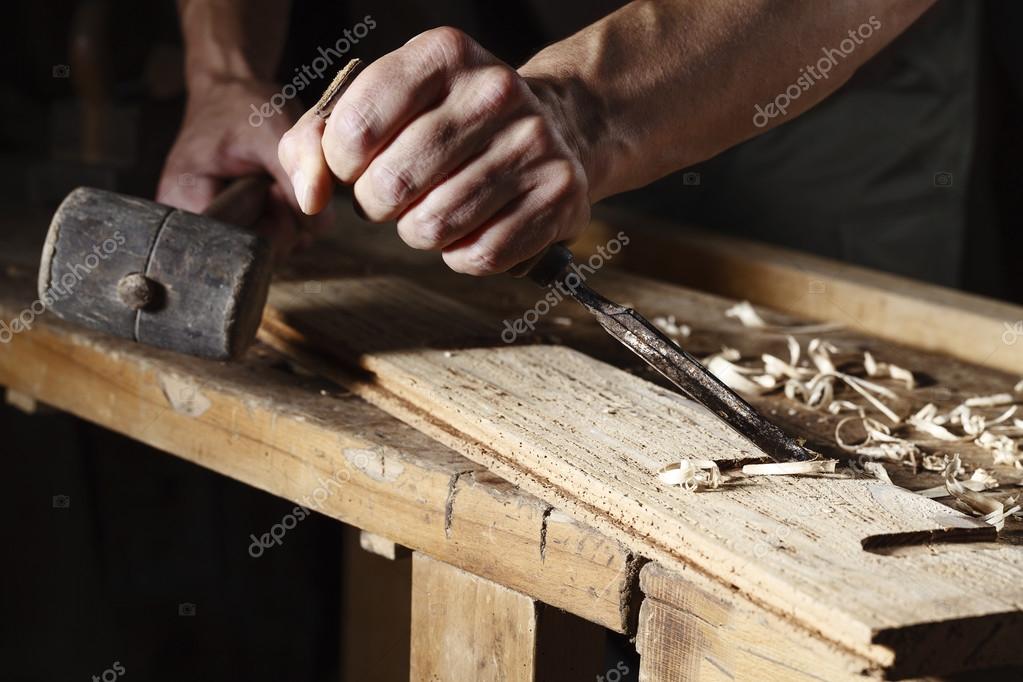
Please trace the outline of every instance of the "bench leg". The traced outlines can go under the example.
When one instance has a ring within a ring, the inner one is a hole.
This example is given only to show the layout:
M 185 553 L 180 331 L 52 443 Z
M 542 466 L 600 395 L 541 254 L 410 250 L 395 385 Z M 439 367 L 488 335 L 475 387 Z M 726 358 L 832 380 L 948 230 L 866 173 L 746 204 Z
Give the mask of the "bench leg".
M 604 628 L 549 608 L 522 594 L 416 552 L 413 559 L 410 679 L 414 681 L 500 680 L 510 682 L 591 679 L 603 668 Z M 542 636 L 549 629 L 551 637 Z

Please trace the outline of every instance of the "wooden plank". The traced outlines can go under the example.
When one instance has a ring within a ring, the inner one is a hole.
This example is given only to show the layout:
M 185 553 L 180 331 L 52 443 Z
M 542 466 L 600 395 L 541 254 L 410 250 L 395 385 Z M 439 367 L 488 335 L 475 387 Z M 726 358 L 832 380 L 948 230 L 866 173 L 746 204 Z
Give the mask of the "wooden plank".
M 987 545 L 983 551 L 918 553 L 912 556 L 882 556 L 862 549 L 880 539 L 954 536 L 969 540 L 991 540 L 991 528 L 939 504 L 877 481 L 842 477 L 760 479 L 754 484 L 696 496 L 655 486 L 653 472 L 682 455 L 736 460 L 754 454 L 701 409 L 676 396 L 565 348 L 542 346 L 497 348 L 480 342 L 483 327 L 474 313 L 404 281 L 377 279 L 323 281 L 315 293 L 293 283 L 275 287 L 267 320 L 272 331 L 296 344 L 305 338 L 370 372 L 373 380 L 349 383 L 356 391 L 508 479 L 619 539 L 640 553 L 670 565 L 700 571 L 739 590 L 746 597 L 789 618 L 887 669 L 951 668 L 976 662 L 1018 660 L 1011 642 L 1023 626 L 1017 585 L 1023 574 L 1023 549 Z M 933 647 L 953 631 L 976 648 L 969 661 L 934 657 Z
M 341 578 L 341 643 L 340 680 L 377 680 L 381 682 L 405 682 L 409 679 L 412 565 L 410 552 L 395 560 L 364 551 L 360 545 L 363 532 L 346 525 L 344 532 L 343 565 Z
M 615 263 L 644 275 L 737 299 L 745 299 L 809 319 L 836 321 L 881 338 L 1023 375 L 1023 306 L 1000 301 L 787 249 L 690 227 L 684 227 L 604 207 L 594 213 L 600 218 L 593 230 L 607 234 L 626 227 L 631 237 L 630 245 Z
M 649 563 L 641 572 L 641 587 L 645 595 L 640 611 L 636 645 L 641 657 L 640 682 L 698 682 L 710 680 L 738 680 L 751 679 L 780 682 L 822 680 L 863 680 L 863 661 L 793 625 L 788 621 L 733 599 L 725 591 L 705 583 L 699 586 L 656 563 Z
M 386 559 L 393 561 L 411 556 L 410 550 L 380 535 L 366 531 L 359 531 L 359 544 L 362 550 Z
M 412 633 L 410 679 L 460 682 L 464 680 L 526 682 L 554 680 L 568 682 L 593 680 L 603 669 L 604 630 L 600 627 L 569 616 L 512 590 L 416 552 L 413 557 Z
M 162 352 L 90 332 L 74 330 L 50 317 L 0 347 L 0 383 L 73 414 L 296 503 L 312 504 L 322 488 L 328 492 L 318 511 L 431 554 L 619 632 L 625 632 L 635 617 L 630 601 L 636 588 L 637 558 L 625 546 L 562 514 L 553 514 L 549 504 L 526 493 L 353 396 L 340 394 L 335 387 L 298 378 L 274 368 L 282 360 L 257 349 L 244 364 L 225 365 Z M 25 282 L 20 297 L 11 283 L 0 289 L 0 313 L 8 318 L 32 299 L 31 284 Z M 348 479 L 342 489 L 331 480 L 334 476 Z
M 410 679 L 452 682 L 463 680 L 501 680 L 505 682 L 534 682 L 537 629 L 537 609 L 535 601 L 520 593 L 428 557 L 418 552 L 413 555 L 413 577 Z

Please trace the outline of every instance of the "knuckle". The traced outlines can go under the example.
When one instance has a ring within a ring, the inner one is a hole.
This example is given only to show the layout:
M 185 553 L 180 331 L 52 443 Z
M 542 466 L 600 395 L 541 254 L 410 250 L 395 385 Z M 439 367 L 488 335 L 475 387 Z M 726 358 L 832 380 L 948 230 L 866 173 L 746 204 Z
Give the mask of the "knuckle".
M 331 117 L 332 126 L 338 142 L 346 152 L 358 156 L 362 156 L 371 152 L 376 143 L 376 136 L 373 123 L 372 105 L 364 102 L 355 102 L 338 108 Z
M 488 248 L 477 246 L 469 249 L 465 255 L 462 273 L 478 276 L 497 274 L 507 269 L 504 265 L 503 260 L 496 252 Z
M 451 65 L 465 63 L 470 51 L 470 39 L 465 33 L 458 29 L 448 26 L 443 26 L 431 30 L 424 34 L 421 41 L 417 41 L 430 56 L 442 64 Z
M 406 170 L 397 170 L 385 165 L 380 165 L 372 171 L 371 187 L 374 198 L 380 203 L 389 209 L 398 208 L 411 198 L 415 190 L 414 183 Z
M 406 217 L 399 221 L 399 235 L 406 244 L 413 248 L 423 250 L 433 250 L 441 248 L 446 244 L 446 237 L 450 232 L 450 225 L 444 218 L 430 214 L 423 216 L 415 215 Z
M 522 137 L 521 142 L 526 153 L 532 157 L 543 157 L 554 153 L 556 149 L 555 141 L 545 120 L 538 114 L 525 119 L 522 125 Z
M 478 89 L 478 102 L 476 106 L 477 117 L 485 116 L 504 111 L 517 101 L 521 93 L 522 86 L 519 76 L 510 69 L 502 67 L 495 67 L 486 70 L 479 78 Z

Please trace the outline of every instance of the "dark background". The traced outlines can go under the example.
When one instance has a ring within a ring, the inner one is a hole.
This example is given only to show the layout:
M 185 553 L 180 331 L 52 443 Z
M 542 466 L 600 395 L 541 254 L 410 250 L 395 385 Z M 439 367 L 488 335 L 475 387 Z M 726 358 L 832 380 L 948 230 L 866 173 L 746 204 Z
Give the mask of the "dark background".
M 275 524 L 293 505 L 63 415 L 25 416 L 0 407 L 1 511 L 0 680 L 90 679 L 120 661 L 134 680 L 337 680 L 339 579 L 341 560 L 341 525 L 315 515 L 288 534 L 286 544 L 256 561 L 247 554 L 249 536 Z M 139 0 L 6 2 L 0 49 L 5 76 L 0 87 L 0 206 L 48 211 L 72 188 L 82 183 L 150 197 L 183 109 L 180 38 L 172 1 Z M 975 150 L 965 167 L 957 168 L 954 194 L 937 187 L 934 200 L 965 208 L 965 244 L 954 285 L 1017 301 L 1023 300 L 1023 278 L 1019 278 L 1023 75 L 1018 40 L 1022 3 L 982 2 L 975 54 L 951 55 L 951 59 L 975 59 L 980 68 L 970 86 L 977 113 L 968 132 Z M 352 54 L 370 60 L 395 48 L 420 31 L 441 24 L 459 25 L 508 63 L 519 64 L 543 45 L 591 22 L 620 4 L 613 2 L 551 3 L 540 13 L 530 2 L 298 2 L 281 75 L 287 76 L 369 13 L 379 24 Z M 705 179 L 697 188 L 682 182 L 680 173 L 617 201 L 671 217 L 744 233 L 745 223 L 770 224 L 770 214 L 753 222 L 722 207 L 751 205 L 758 185 L 775 195 L 770 168 L 752 178 L 721 177 L 749 148 L 692 169 Z M 842 97 L 871 88 L 899 58 L 901 46 L 895 44 L 819 113 L 808 116 L 807 128 L 841 105 Z M 103 112 L 107 134 L 99 147 L 83 152 L 81 114 L 89 103 Z M 826 239 L 816 248 L 804 233 L 794 243 L 834 256 Z M 939 168 L 924 164 L 915 170 L 926 185 Z M 930 29 L 924 22 L 906 41 L 922 41 Z M 790 132 L 781 129 L 757 144 L 775 144 Z M 323 86 L 306 89 L 302 98 L 313 102 Z M 882 108 L 873 112 L 881 121 L 898 115 Z M 926 265 L 930 245 L 922 243 L 917 254 Z M 792 197 L 806 196 L 806 187 L 794 186 Z M 0 234 L 0 248 L 18 239 Z M 29 244 L 43 235 L 26 235 Z

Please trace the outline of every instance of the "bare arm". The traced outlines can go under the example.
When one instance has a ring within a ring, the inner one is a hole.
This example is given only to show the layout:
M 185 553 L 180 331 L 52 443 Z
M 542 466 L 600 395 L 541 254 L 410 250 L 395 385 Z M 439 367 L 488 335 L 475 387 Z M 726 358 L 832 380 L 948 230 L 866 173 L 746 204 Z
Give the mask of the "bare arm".
M 650 183 L 666 174 L 704 160 L 803 113 L 827 97 L 933 4 L 933 0 L 836 0 L 809 3 L 779 0 L 638 0 L 538 54 L 518 71 L 544 84 L 576 123 L 577 147 L 584 153 L 592 201 Z
M 355 198 L 370 221 L 396 220 L 399 234 L 412 248 L 440 250 L 446 263 L 457 271 L 477 275 L 500 273 L 538 253 L 550 243 L 573 239 L 588 223 L 591 202 L 642 185 L 715 154 L 795 116 L 826 97 L 930 6 L 934 0 L 636 0 L 577 34 L 546 49 L 516 72 L 461 32 L 450 28 L 432 29 L 368 66 L 339 100 L 326 124 L 308 112 L 282 140 L 279 151 L 282 162 L 298 181 L 303 210 L 312 214 L 324 209 L 335 179 L 353 185 Z M 826 75 L 816 66 L 828 49 L 842 51 L 829 60 Z

